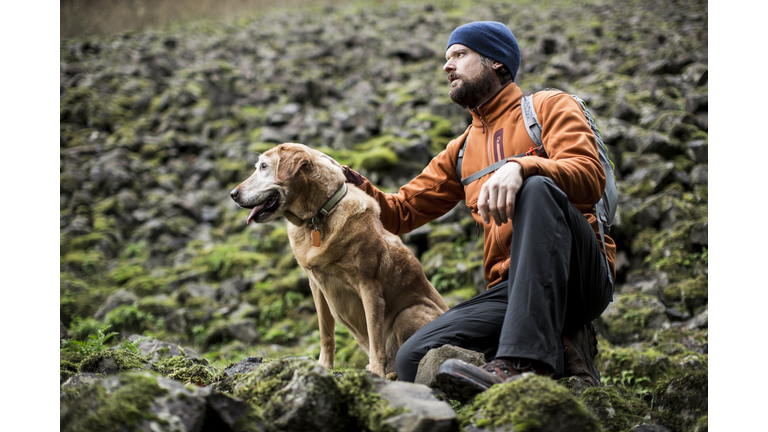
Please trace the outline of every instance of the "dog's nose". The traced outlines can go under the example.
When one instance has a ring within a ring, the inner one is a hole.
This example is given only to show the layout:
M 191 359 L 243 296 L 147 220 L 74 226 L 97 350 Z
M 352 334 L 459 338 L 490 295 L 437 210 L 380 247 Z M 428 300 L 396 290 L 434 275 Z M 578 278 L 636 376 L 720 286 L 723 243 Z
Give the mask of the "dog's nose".
M 230 195 L 233 200 L 237 200 L 237 199 L 239 196 L 239 188 L 234 188 L 230 193 Z

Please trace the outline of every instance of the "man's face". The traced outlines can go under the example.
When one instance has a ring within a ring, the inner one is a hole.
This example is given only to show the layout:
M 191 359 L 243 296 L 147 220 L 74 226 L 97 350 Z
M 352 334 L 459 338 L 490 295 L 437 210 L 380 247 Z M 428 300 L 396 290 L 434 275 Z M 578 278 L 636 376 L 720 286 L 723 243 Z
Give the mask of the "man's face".
M 486 100 L 498 86 L 498 79 L 493 69 L 483 64 L 478 53 L 461 44 L 453 44 L 446 52 L 446 62 L 443 69 L 447 74 L 450 85 L 449 95 L 453 102 L 465 108 L 474 108 Z

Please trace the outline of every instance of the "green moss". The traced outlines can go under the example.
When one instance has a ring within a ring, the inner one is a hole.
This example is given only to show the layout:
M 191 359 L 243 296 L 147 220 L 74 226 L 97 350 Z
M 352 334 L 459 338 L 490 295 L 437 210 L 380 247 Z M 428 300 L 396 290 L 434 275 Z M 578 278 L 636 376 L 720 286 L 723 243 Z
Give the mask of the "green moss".
M 640 293 L 627 293 L 619 296 L 617 301 L 603 315 L 600 319 L 604 325 L 607 338 L 613 343 L 623 343 L 631 341 L 642 341 L 651 339 L 656 330 L 667 320 L 664 306 L 656 297 Z
M 605 385 L 620 385 L 632 389 L 637 393 L 643 393 L 651 390 L 657 382 L 683 373 L 690 367 L 685 364 L 694 355 L 698 358 L 702 369 L 706 369 L 707 354 L 694 353 L 678 345 L 662 344 L 656 347 L 649 344 L 642 344 L 641 348 L 621 347 L 613 347 L 606 343 L 601 343 L 595 362 L 601 374 L 601 379 Z
M 146 270 L 143 265 L 139 264 L 127 264 L 129 265 L 120 266 L 116 268 L 110 273 L 110 277 L 112 281 L 118 284 L 121 284 L 135 277 L 141 276 L 146 274 Z
M 665 301 L 680 302 L 690 309 L 708 304 L 708 275 L 700 275 L 699 277 L 687 279 L 677 283 L 671 284 L 664 290 Z
M 706 205 L 701 209 L 704 213 L 704 219 L 689 219 L 678 222 L 671 228 L 659 231 L 650 237 L 650 252 L 644 261 L 649 264 L 656 270 L 663 271 L 668 274 L 671 282 L 677 282 L 688 278 L 695 277 L 706 273 L 708 265 L 708 248 L 699 249 L 690 242 L 690 232 L 693 225 L 706 220 Z
M 586 389 L 579 399 L 586 406 L 588 410 L 598 418 L 604 429 L 608 432 L 623 432 L 630 429 L 635 425 L 643 423 L 650 410 L 648 406 L 636 393 L 621 386 L 614 386 L 610 387 L 595 387 Z
M 141 356 L 125 350 L 109 350 L 105 351 L 99 351 L 90 355 L 78 365 L 78 372 L 85 373 L 85 372 L 110 374 L 131 371 L 140 371 L 148 368 L 148 362 Z
M 369 150 L 356 153 L 354 154 L 353 169 L 358 170 L 364 169 L 370 171 L 385 170 L 396 166 L 398 162 L 398 158 L 395 152 L 389 148 L 385 147 L 374 147 Z
M 358 430 L 374 432 L 395 431 L 393 427 L 383 424 L 386 419 L 408 411 L 406 409 L 391 407 L 388 401 L 380 397 L 375 391 L 370 373 L 362 370 L 354 370 L 345 373 L 338 381 L 339 388 L 351 416 L 355 419 Z
M 325 368 L 321 367 L 312 359 L 305 357 L 288 357 L 275 360 L 265 364 L 254 371 L 244 374 L 235 387 L 233 395 L 248 402 L 255 408 L 256 412 L 270 423 L 270 431 L 314 428 L 318 430 L 344 430 L 347 417 L 341 394 L 334 379 Z M 292 403 L 297 403 L 307 410 L 301 417 L 292 416 L 282 417 L 288 409 L 295 409 Z M 313 401 L 309 406 L 306 401 Z
M 192 261 L 192 266 L 200 268 L 215 277 L 222 279 L 241 274 L 246 268 L 259 266 L 269 261 L 269 258 L 265 255 L 260 253 L 244 250 L 238 245 L 230 243 L 225 243 L 214 245 L 198 251 L 198 255 Z
M 478 251 L 474 250 L 465 255 L 462 245 L 463 240 L 459 239 L 456 243 L 448 242 L 443 242 L 435 244 L 421 256 L 421 261 L 425 274 L 436 289 L 442 293 L 463 288 L 475 288 L 472 279 L 472 271 L 482 264 L 482 250 Z
M 138 430 L 140 425 L 149 421 L 154 421 L 161 425 L 166 423 L 154 415 L 149 408 L 158 397 L 165 395 L 168 391 L 158 386 L 156 378 L 147 374 L 130 373 L 119 377 L 119 385 L 113 391 L 109 392 L 99 385 L 94 385 L 81 392 L 79 396 L 73 398 L 62 407 L 60 414 L 61 432 L 117 432 L 125 430 Z
M 111 328 L 117 331 L 140 333 L 148 329 L 153 329 L 156 325 L 156 318 L 150 313 L 140 310 L 137 304 L 130 305 L 121 305 L 107 313 L 104 319 L 104 323 L 111 326 Z
M 224 378 L 223 373 L 210 366 L 206 359 L 201 359 L 187 358 L 183 356 L 176 356 L 163 359 L 154 366 L 155 370 L 169 378 L 186 383 L 196 383 L 208 386 L 213 382 Z
M 60 362 L 60 382 L 62 383 L 71 377 L 77 374 L 77 364 L 73 362 L 67 360 L 61 359 Z
M 708 412 L 708 372 L 694 372 L 659 383 L 654 390 L 652 415 L 654 419 L 674 432 L 691 431 Z
M 493 429 L 510 427 L 517 431 L 576 430 L 585 432 L 601 430 L 598 420 L 564 388 L 549 378 L 533 375 L 529 375 L 514 381 L 497 385 L 478 395 L 467 409 L 461 412 L 459 418 L 464 429 L 471 424 L 480 428 Z

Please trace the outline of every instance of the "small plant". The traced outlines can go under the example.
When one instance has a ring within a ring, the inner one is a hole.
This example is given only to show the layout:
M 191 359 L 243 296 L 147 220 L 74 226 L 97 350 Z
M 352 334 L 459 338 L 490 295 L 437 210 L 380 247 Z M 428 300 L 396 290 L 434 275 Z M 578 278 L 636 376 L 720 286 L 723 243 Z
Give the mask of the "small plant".
M 97 329 L 95 334 L 90 334 L 85 341 L 73 340 L 61 340 L 61 350 L 77 352 L 85 356 L 87 356 L 93 353 L 104 350 L 104 345 L 107 340 L 118 333 L 116 332 L 105 333 L 111 326 L 109 325 L 104 326 L 104 327 Z
M 641 395 L 650 392 L 652 383 L 650 379 L 646 377 L 637 378 L 632 370 L 621 370 L 621 377 L 615 376 L 602 376 L 601 379 L 603 385 L 620 385 L 632 391 L 636 394 Z
M 128 351 L 134 354 L 141 355 L 138 345 L 145 340 L 150 338 L 146 337 L 142 337 L 134 341 L 124 340 L 119 344 L 117 348 Z

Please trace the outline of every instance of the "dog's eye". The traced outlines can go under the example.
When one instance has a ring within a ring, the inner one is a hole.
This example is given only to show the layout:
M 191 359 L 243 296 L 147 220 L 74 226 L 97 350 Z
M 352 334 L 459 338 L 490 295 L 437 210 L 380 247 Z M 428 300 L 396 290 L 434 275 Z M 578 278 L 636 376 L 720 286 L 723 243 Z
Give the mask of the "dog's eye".
M 267 168 L 267 164 L 262 162 L 260 165 L 260 169 L 263 170 L 265 170 Z

